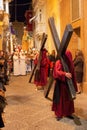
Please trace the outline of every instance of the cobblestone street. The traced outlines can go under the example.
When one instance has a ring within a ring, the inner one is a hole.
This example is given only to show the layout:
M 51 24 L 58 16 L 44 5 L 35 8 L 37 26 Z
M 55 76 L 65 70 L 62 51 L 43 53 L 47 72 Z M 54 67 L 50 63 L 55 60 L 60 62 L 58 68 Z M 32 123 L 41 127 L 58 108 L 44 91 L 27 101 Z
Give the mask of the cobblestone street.
M 1 130 L 87 130 L 87 96 L 83 94 L 78 94 L 76 99 L 75 102 L 76 115 L 80 118 L 81 125 L 76 125 L 74 121 L 67 118 L 66 118 L 61 119 L 63 120 L 57 121 L 55 117 L 54 112 L 51 111 L 51 106 L 52 102 L 44 97 L 44 92 L 43 90 L 39 90 L 37 91 L 35 86 L 33 83 L 29 83 L 28 81 L 29 79 L 29 75 L 25 76 L 17 76 L 19 77 L 12 76 L 10 77 L 10 81 L 9 85 L 6 86 L 7 89 L 6 93 L 6 97 L 8 104 L 5 109 L 4 119 L 5 123 L 5 127 Z M 49 94 L 49 96 L 52 100 L 52 94 L 53 90 L 52 88 Z

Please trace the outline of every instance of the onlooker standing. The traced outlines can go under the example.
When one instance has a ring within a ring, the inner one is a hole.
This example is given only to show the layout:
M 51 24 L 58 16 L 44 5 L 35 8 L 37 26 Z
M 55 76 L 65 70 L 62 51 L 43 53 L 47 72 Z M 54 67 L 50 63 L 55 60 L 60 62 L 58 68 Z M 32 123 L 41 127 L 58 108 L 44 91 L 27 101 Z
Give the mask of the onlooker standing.
M 31 65 L 30 58 L 31 60 L 30 56 L 31 55 L 27 53 L 26 57 L 25 57 L 26 69 L 26 74 L 30 72 L 31 72 Z
M 53 69 L 56 59 L 56 57 L 55 50 L 52 50 L 52 52 L 49 56 L 49 64 L 50 62 L 48 70 L 48 75 L 49 77 L 51 73 L 52 74 Z
M 3 113 L 4 115 L 3 111 L 4 113 L 4 109 L 7 104 L 7 102 L 5 96 L 5 89 L 4 85 L 0 82 L 0 128 L 2 128 L 5 126 L 4 123 L 2 116 Z M 1 130 L 2 129 L 0 129 L 0 130 Z
M 76 78 L 78 90 L 77 94 L 80 94 L 82 92 L 82 88 L 83 76 L 83 71 L 84 63 L 84 59 L 83 54 L 81 50 L 77 50 L 75 55 L 74 62 L 73 60 L 75 69 L 76 77 Z
M 2 51 L 0 51 L 0 82 L 1 82 L 6 85 L 7 85 L 8 80 L 9 81 L 7 73 L 7 61 L 6 54 Z

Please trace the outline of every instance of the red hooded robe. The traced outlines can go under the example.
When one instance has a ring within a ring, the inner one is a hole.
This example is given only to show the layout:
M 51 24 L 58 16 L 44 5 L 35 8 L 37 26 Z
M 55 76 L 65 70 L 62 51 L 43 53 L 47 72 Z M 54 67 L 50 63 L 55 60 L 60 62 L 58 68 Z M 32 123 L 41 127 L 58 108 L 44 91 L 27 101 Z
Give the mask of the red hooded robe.
M 47 55 L 46 56 L 47 50 L 45 48 L 42 50 L 41 59 L 40 65 L 40 69 L 39 78 L 41 79 L 37 80 L 35 78 L 34 83 L 38 86 L 45 86 L 47 84 L 48 70 L 48 66 L 49 62 L 48 64 L 49 61 Z
M 53 100 L 52 109 L 55 113 L 56 116 L 59 117 L 67 116 L 72 115 L 73 112 L 74 114 L 74 101 L 70 99 L 69 93 L 67 85 L 66 78 L 65 76 L 66 72 L 64 72 L 62 62 L 61 64 L 61 60 L 57 60 L 55 66 L 54 65 L 53 77 L 56 79 L 54 92 L 53 96 Z M 75 76 L 74 67 L 72 59 L 72 55 L 71 55 L 70 51 L 67 51 L 65 55 L 65 60 L 69 68 L 69 71 L 72 75 L 72 79 L 74 86 L 77 92 L 77 88 Z

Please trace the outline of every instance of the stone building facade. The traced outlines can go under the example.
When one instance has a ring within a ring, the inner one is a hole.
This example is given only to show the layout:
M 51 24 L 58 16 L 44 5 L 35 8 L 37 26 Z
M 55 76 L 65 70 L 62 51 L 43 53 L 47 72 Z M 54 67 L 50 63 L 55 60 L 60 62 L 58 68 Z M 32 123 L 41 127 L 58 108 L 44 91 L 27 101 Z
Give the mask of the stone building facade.
M 72 52 L 74 58 L 75 54 L 75 50 L 78 49 L 82 50 L 82 51 L 84 55 L 85 62 L 84 67 L 83 87 L 83 92 L 87 94 L 87 56 L 86 52 L 87 54 L 86 45 L 87 47 L 86 42 L 87 33 L 86 28 L 87 24 L 86 13 L 86 7 L 87 1 L 85 0 L 61 0 L 60 3 L 60 18 L 61 32 L 62 35 L 64 28 L 66 24 L 70 23 L 72 26 L 74 30 L 69 46 L 69 47 Z
M 55 49 L 55 48 L 52 37 L 49 26 L 48 21 L 49 17 L 54 17 L 56 28 L 57 29 L 60 40 L 61 41 L 64 31 L 65 28 L 67 24 L 71 24 L 73 28 L 73 34 L 72 36 L 68 47 L 71 51 L 73 55 L 73 59 L 75 55 L 75 50 L 78 49 L 82 50 L 84 55 L 85 60 L 84 71 L 84 77 L 83 88 L 83 92 L 87 94 L 87 49 L 87 43 L 86 45 L 87 39 L 87 28 L 86 30 L 87 24 L 87 15 L 86 10 L 87 0 L 56 0 L 52 1 L 48 0 L 33 0 L 32 4 L 33 6 L 33 10 L 34 14 L 32 14 L 37 16 L 35 20 L 34 21 L 35 26 L 34 27 L 34 39 L 36 43 L 35 45 L 40 47 L 42 33 L 44 32 L 48 34 L 48 36 L 45 47 L 47 48 L 50 53 L 53 48 Z M 42 17 L 41 21 L 40 21 L 39 17 Z M 40 11 L 42 11 L 41 16 L 40 15 Z

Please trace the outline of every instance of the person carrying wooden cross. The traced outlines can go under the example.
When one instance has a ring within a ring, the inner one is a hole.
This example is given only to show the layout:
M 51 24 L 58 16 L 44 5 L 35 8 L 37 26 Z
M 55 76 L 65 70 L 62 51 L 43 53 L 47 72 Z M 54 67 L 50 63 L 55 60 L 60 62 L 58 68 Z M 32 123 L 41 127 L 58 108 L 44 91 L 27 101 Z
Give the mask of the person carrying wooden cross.
M 64 59 L 69 67 L 69 72 L 65 72 L 63 68 L 63 66 L 60 59 L 56 61 L 53 72 L 53 76 L 55 79 L 55 87 L 53 96 L 52 111 L 54 111 L 57 118 L 57 120 L 59 120 L 64 117 L 69 117 L 67 118 L 73 119 L 72 113 L 73 115 L 74 111 L 74 100 L 71 100 L 69 93 L 68 86 L 66 80 L 66 78 L 71 79 L 71 77 L 76 91 L 77 91 L 77 86 L 75 76 L 74 67 L 72 59 L 72 55 L 70 51 L 66 51 L 65 54 Z
M 47 54 L 48 51 L 44 48 L 43 48 L 41 52 L 41 55 L 40 62 L 37 67 L 36 73 L 35 74 L 34 83 L 36 84 L 37 90 L 45 89 L 44 88 L 44 87 L 47 83 L 48 72 L 48 68 L 49 60 Z M 38 59 L 36 63 L 35 61 L 36 65 L 38 63 Z

